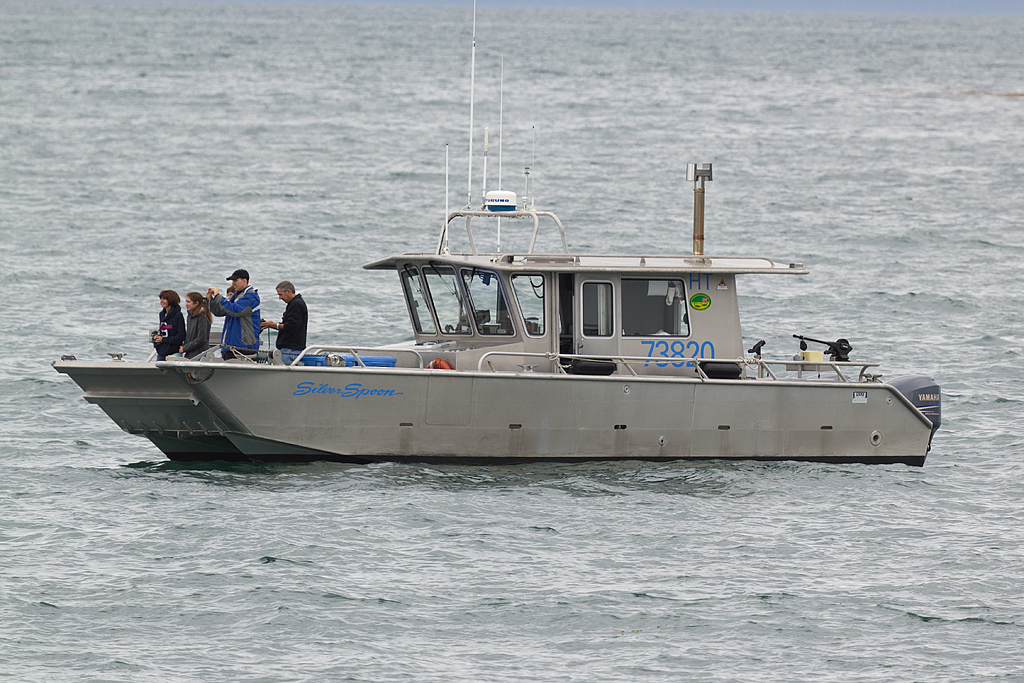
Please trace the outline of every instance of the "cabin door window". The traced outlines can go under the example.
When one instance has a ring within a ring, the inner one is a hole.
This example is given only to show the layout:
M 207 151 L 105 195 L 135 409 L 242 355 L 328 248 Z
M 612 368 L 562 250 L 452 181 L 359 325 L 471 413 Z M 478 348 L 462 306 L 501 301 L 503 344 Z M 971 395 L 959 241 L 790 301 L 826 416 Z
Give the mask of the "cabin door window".
M 470 304 L 478 333 L 482 335 L 511 335 L 515 333 L 505 296 L 502 289 L 500 278 L 496 272 L 476 269 L 462 269 L 462 275 L 464 283 L 469 294 Z
M 471 334 L 472 330 L 465 309 L 459 287 L 457 275 L 452 267 L 427 264 L 423 269 L 429 295 L 432 301 L 438 324 L 444 334 Z
M 417 334 L 436 334 L 436 329 L 418 271 L 407 265 L 401 272 L 401 279 L 412 321 Z
M 511 277 L 512 286 L 519 304 L 525 325 L 527 334 L 531 336 L 544 336 L 546 327 L 545 302 L 545 283 L 543 274 L 516 274 Z
M 623 337 L 686 337 L 690 335 L 684 284 L 681 279 L 632 279 L 622 278 L 621 283 Z
M 607 282 L 585 282 L 582 288 L 583 307 L 582 312 L 582 328 L 584 336 L 593 337 L 611 337 L 614 332 L 613 304 L 614 304 L 612 283 Z

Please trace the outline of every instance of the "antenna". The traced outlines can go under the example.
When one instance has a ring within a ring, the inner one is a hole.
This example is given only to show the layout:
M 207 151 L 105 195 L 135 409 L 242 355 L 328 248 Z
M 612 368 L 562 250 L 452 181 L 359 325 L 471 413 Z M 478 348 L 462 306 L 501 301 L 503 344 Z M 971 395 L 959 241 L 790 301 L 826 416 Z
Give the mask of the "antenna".
M 473 148 L 474 116 L 475 71 L 476 29 L 476 0 L 474 0 L 473 13 L 473 30 L 471 60 L 471 90 L 469 144 L 469 162 L 467 208 L 471 208 L 472 202 L 472 170 Z
M 485 126 L 483 159 L 483 170 L 482 193 L 484 200 L 484 208 L 486 208 L 487 178 L 487 164 L 488 152 L 489 132 L 489 128 Z
M 502 160 L 502 137 L 503 115 L 503 53 L 501 56 L 501 65 L 499 87 L 499 161 L 498 184 L 498 189 L 501 190 Z
M 532 167 L 535 171 L 536 165 L 536 126 L 532 126 Z M 531 210 L 535 210 L 535 180 L 534 182 L 534 195 L 531 196 Z
M 443 230 L 444 240 L 443 248 L 445 253 L 449 253 L 448 242 L 448 227 L 449 205 L 449 146 L 446 142 L 445 149 L 446 153 L 445 174 L 446 185 L 445 200 L 445 214 Z
M 502 53 L 500 64 L 499 97 L 499 145 L 498 160 L 499 164 L 498 177 L 498 190 L 501 190 L 502 164 L 502 137 L 503 115 L 503 55 Z M 501 218 L 499 217 L 497 221 L 497 248 L 496 253 L 501 253 Z
M 527 165 L 524 169 L 524 177 L 525 185 L 524 189 L 523 206 L 523 210 L 527 210 L 529 197 L 530 176 L 531 168 Z

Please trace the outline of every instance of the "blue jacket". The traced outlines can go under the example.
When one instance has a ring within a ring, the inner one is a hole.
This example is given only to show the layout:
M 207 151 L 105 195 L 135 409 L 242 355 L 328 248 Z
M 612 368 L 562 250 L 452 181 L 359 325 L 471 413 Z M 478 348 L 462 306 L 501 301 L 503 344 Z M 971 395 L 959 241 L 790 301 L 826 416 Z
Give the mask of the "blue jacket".
M 210 302 L 211 311 L 216 315 L 225 317 L 221 343 L 228 346 L 253 349 L 259 349 L 260 319 L 260 298 L 258 292 L 250 285 L 240 292 L 236 292 L 230 299 L 217 295 Z

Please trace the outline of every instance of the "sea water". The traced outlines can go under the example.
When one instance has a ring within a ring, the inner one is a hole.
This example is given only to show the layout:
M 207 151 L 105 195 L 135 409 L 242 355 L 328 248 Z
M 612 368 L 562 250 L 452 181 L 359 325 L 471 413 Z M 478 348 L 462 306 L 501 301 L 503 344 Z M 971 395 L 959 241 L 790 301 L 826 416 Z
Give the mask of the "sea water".
M 241 266 L 263 294 L 264 317 L 281 319 L 273 285 L 291 279 L 308 302 L 310 342 L 381 343 L 410 338 L 410 328 L 395 274 L 361 270 L 360 264 L 398 252 L 432 250 L 444 215 L 447 144 L 451 209 L 467 203 L 472 8 L 280 4 L 2 3 L 0 11 L 0 677 L 14 681 L 987 681 L 1024 681 L 1024 515 L 1022 511 L 1024 176 L 1024 22 L 1021 18 L 479 8 L 477 21 L 473 203 L 481 201 L 483 127 L 489 127 L 488 186 L 522 192 L 527 165 L 537 206 L 561 216 L 571 249 L 599 253 L 688 253 L 692 202 L 685 164 L 714 163 L 714 179 L 707 187 L 707 253 L 765 256 L 810 267 L 809 277 L 739 277 L 745 346 L 764 338 L 766 357 L 785 358 L 798 351 L 793 334 L 852 341 L 853 357 L 881 361 L 883 375 L 930 374 L 943 388 L 943 423 L 924 467 L 776 463 L 616 463 L 499 467 L 171 464 L 148 441 L 123 433 L 49 364 L 63 353 L 96 360 L 118 350 L 145 360 L 162 289 L 206 291 Z M 505 250 L 526 248 L 523 225 L 507 220 L 501 240 Z M 557 235 L 543 233 L 540 249 L 558 249 Z M 477 243 L 490 250 L 498 235 L 483 231 Z

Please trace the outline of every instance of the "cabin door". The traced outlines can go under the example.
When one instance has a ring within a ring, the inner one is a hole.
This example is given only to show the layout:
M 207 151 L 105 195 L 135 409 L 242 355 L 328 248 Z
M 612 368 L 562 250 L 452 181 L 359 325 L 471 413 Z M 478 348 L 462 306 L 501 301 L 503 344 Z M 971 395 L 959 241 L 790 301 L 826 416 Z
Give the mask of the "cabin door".
M 574 293 L 575 313 L 574 311 L 576 353 L 582 355 L 609 356 L 618 355 L 618 342 L 615 299 L 616 280 L 600 274 L 578 274 Z

